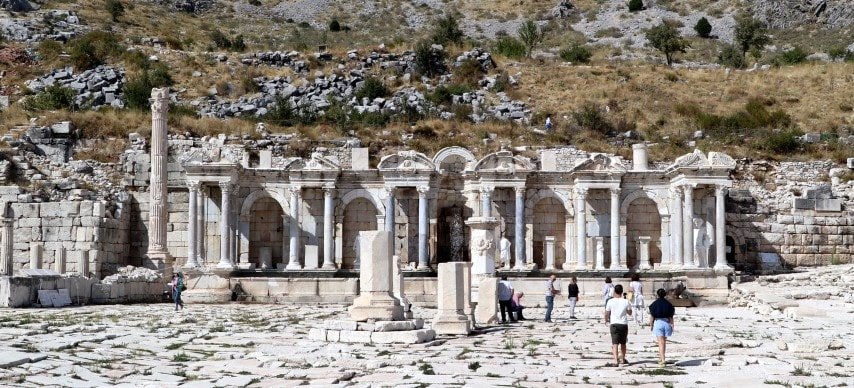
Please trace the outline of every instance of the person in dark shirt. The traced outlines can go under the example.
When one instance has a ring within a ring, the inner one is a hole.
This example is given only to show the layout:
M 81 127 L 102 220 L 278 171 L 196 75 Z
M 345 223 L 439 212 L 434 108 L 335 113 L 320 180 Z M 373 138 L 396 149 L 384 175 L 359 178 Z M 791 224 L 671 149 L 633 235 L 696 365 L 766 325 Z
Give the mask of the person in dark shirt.
M 666 298 L 666 291 L 660 287 L 656 293 L 658 298 L 649 306 L 650 318 L 650 326 L 652 331 L 658 342 L 659 348 L 659 367 L 665 367 L 665 361 L 666 339 L 672 335 L 674 323 L 673 317 L 675 313 L 675 308 Z
M 577 284 L 577 278 L 572 276 L 571 282 L 568 287 L 568 298 L 570 310 L 570 319 L 576 319 L 575 313 L 575 309 L 577 302 L 579 298 L 579 288 Z

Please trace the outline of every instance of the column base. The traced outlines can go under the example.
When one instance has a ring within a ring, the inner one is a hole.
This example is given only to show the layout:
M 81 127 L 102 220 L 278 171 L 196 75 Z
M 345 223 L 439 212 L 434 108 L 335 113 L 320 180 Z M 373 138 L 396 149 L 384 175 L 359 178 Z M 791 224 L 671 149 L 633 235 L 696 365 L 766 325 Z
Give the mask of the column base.
M 299 270 L 303 269 L 301 265 L 298 263 L 289 263 L 285 268 L 285 269 L 290 270 Z
M 323 264 L 323 266 L 319 269 L 324 270 L 336 270 L 337 268 L 337 266 L 333 263 L 329 263 L 327 264 Z
M 256 265 L 253 263 L 239 263 L 237 266 L 237 268 L 242 269 L 255 269 Z
M 627 271 L 630 269 L 626 266 L 612 266 L 607 270 L 616 271 Z
M 432 328 L 437 334 L 446 335 L 468 335 L 471 331 L 471 321 L 464 315 L 438 315 L 432 322 Z
M 217 264 L 216 268 L 223 269 L 231 269 L 235 268 L 234 264 L 231 263 L 226 261 L 221 261 L 221 262 Z

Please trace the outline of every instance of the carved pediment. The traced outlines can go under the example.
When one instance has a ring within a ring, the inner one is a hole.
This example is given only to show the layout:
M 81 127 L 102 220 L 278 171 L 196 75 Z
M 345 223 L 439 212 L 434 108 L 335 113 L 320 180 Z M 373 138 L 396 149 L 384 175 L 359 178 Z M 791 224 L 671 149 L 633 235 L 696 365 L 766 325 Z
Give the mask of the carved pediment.
M 732 169 L 736 168 L 736 162 L 733 158 L 726 154 L 718 152 L 710 152 L 709 155 L 708 160 L 710 164 L 713 168 L 723 168 Z
M 518 172 L 527 173 L 535 168 L 529 159 L 519 156 L 515 156 L 509 151 L 500 151 L 486 156 L 477 163 L 474 170 L 481 173 L 486 172 L 511 175 Z
M 423 154 L 415 151 L 399 151 L 398 153 L 386 156 L 382 158 L 378 166 L 379 171 L 398 172 L 431 172 L 436 169 L 433 162 Z
M 733 169 L 736 167 L 736 163 L 733 158 L 726 154 L 718 152 L 710 152 L 707 158 L 700 150 L 696 149 L 693 152 L 682 156 L 676 159 L 673 165 L 668 168 L 669 170 L 684 169 Z
M 626 172 L 626 168 L 618 158 L 604 154 L 593 154 L 587 159 L 579 161 L 573 169 L 576 172 L 601 173 L 622 173 Z
M 287 164 L 286 169 L 292 171 L 296 171 L 300 170 L 305 171 L 336 171 L 340 170 L 340 166 L 337 160 L 326 156 L 317 152 L 312 153 L 310 158 L 306 159 L 300 158 L 292 160 Z
M 206 150 L 201 148 L 192 148 L 185 152 L 178 157 L 178 161 L 183 165 L 196 165 L 206 163 L 210 163 L 214 161 L 210 151 L 210 149 Z

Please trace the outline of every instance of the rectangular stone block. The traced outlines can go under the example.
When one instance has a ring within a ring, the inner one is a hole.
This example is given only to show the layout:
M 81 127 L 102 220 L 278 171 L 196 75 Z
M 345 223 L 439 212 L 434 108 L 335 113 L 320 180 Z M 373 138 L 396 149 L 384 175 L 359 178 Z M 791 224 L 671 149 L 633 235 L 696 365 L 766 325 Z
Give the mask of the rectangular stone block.
M 356 331 L 358 323 L 356 321 L 342 320 L 333 320 L 325 322 L 325 328 L 331 330 L 335 330 Z
M 400 331 L 409 330 L 416 330 L 416 325 L 414 321 L 378 321 L 374 323 L 373 331 L 378 332 Z
M 304 269 L 315 269 L 319 268 L 319 254 L 317 245 L 305 245 L 305 255 L 304 260 L 305 262 Z
M 327 331 L 326 329 L 317 328 L 313 328 L 309 330 L 309 334 L 308 337 L 310 340 L 321 341 L 326 341 L 327 339 L 326 335 Z
M 373 332 L 371 335 L 371 341 L 375 343 L 385 344 L 394 343 L 415 344 L 422 343 L 433 340 L 435 337 L 435 331 L 428 329 L 423 329 L 421 330 L 395 331 L 387 332 Z
M 815 211 L 840 212 L 842 209 L 842 199 L 815 199 Z
M 357 331 L 341 330 L 340 335 L 339 341 L 347 343 L 371 343 L 371 338 L 372 332 L 368 331 Z
M 260 151 L 259 152 L 259 168 L 267 169 L 272 168 L 272 151 L 268 150 L 262 150 Z
M 369 170 L 369 148 L 351 148 L 351 170 Z

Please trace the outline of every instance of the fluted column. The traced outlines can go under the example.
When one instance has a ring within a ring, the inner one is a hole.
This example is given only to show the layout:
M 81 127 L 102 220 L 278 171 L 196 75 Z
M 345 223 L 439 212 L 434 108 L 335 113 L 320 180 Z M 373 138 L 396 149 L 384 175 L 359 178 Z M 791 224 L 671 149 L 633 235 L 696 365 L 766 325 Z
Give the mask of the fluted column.
M 419 202 L 418 203 L 419 207 L 418 214 L 418 269 L 429 269 L 428 227 L 428 202 L 427 195 L 429 191 L 429 186 L 418 186 L 417 189 Z
M 206 246 L 205 240 L 206 232 L 206 222 L 205 224 L 206 216 L 205 206 L 206 200 L 205 193 L 200 185 L 197 198 L 196 223 L 196 242 L 197 252 L 196 250 L 197 261 L 200 266 L 207 264 L 207 260 L 202 260 L 203 257 L 207 257 L 211 248 Z
M 230 241 L 231 237 L 230 228 L 230 198 L 235 187 L 229 182 L 220 182 L 221 194 L 220 235 L 220 261 L 217 267 L 220 268 L 234 268 L 234 263 L 231 256 Z
M 395 255 L 395 248 L 394 246 L 396 238 L 395 223 L 395 210 L 396 206 L 395 191 L 395 187 L 391 186 L 385 186 L 384 189 L 386 196 L 386 201 L 385 208 L 386 206 L 385 221 L 385 230 L 391 233 L 389 242 L 392 255 Z
M 717 269 L 725 269 L 729 268 L 726 259 L 726 253 L 725 249 L 726 245 L 726 238 L 725 225 L 726 221 L 725 216 L 725 202 L 726 188 L 722 185 L 716 185 L 715 188 L 715 242 L 714 240 L 716 262 L 714 268 Z
M 525 199 L 526 187 L 516 187 L 515 190 L 515 269 L 521 270 L 526 268 L 526 264 L 525 215 Z
M 494 186 L 483 186 L 481 189 L 481 195 L 482 217 L 487 218 L 492 216 L 492 195 L 494 190 Z
M 586 241 L 587 237 L 586 230 L 586 196 L 588 192 L 588 188 L 584 187 L 575 187 L 576 197 L 576 222 L 577 252 L 578 257 L 577 270 L 587 270 L 587 246 Z
M 620 206 L 620 188 L 611 188 L 610 192 L 610 248 L 611 258 L 610 269 L 624 269 L 625 265 L 620 260 L 620 232 L 620 216 L 619 212 Z
M 673 257 L 671 261 L 671 265 L 676 266 L 683 266 L 683 227 L 683 206 L 682 199 L 683 191 L 678 187 L 671 187 L 670 191 L 672 202 L 673 213 L 671 219 L 671 238 L 672 246 L 671 253 Z
M 194 268 L 199 267 L 197 247 L 198 247 L 197 216 L 198 194 L 199 194 L 200 182 L 196 181 L 187 181 L 189 202 L 188 211 L 187 245 L 187 260 L 184 267 L 187 268 Z
M 2 245 L 0 245 L 0 261 L 2 261 L 2 265 L 0 265 L 0 274 L 10 276 L 12 276 L 14 271 L 13 260 L 13 246 L 14 242 L 13 237 L 13 229 L 14 219 L 10 218 L 2 218 Z
M 334 200 L 335 190 L 333 184 L 323 186 L 324 194 L 324 230 L 323 253 L 323 269 L 335 269 L 334 254 L 334 232 L 333 228 L 334 208 Z
M 683 186 L 684 194 L 683 227 L 683 265 L 686 267 L 697 267 L 697 263 L 695 262 L 694 251 L 693 215 L 693 197 L 694 185 L 688 184 Z
M 291 215 L 290 232 L 290 241 L 289 262 L 285 269 L 293 270 L 302 268 L 299 261 L 300 249 L 300 236 L 301 232 L 300 223 L 300 209 L 302 200 L 301 195 L 301 186 L 295 185 L 290 188 L 291 195 L 290 200 L 290 211 Z
M 151 137 L 151 150 L 150 163 L 151 167 L 150 180 L 149 229 L 147 256 L 150 261 L 149 265 L 154 269 L 163 270 L 170 259 L 167 247 L 167 223 L 168 219 L 167 206 L 167 159 L 168 153 L 167 130 L 168 107 L 169 103 L 167 89 L 163 88 L 154 88 L 151 93 L 152 130 Z

